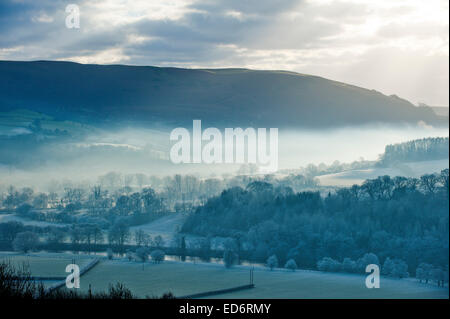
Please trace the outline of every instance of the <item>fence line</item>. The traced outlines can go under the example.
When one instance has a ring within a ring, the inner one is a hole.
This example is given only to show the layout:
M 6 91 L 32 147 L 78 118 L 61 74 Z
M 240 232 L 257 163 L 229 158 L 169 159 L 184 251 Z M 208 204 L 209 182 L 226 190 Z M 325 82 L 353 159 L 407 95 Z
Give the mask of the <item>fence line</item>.
M 179 299 L 189 299 L 205 297 L 222 294 L 229 293 L 242 290 L 251 289 L 255 287 L 254 284 L 247 284 L 249 285 L 244 285 L 225 289 L 210 291 L 194 294 L 178 297 L 175 298 Z
M 98 264 L 100 260 L 99 258 L 96 258 L 82 268 L 80 270 L 80 277 L 89 271 Z M 56 283 L 46 288 L 46 293 L 48 293 L 61 287 L 65 285 L 66 284 L 65 279 L 66 281 L 66 277 L 64 277 L 62 281 Z

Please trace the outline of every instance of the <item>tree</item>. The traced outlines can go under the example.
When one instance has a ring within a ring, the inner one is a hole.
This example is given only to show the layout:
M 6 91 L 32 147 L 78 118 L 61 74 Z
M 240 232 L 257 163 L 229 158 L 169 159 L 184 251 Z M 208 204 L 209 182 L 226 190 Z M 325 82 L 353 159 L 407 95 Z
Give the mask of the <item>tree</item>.
M 78 188 L 67 187 L 63 190 L 65 191 L 65 195 L 64 197 L 68 204 L 73 204 L 77 207 L 79 206 L 85 193 L 84 189 Z
M 423 269 L 421 268 L 417 268 L 416 271 L 416 277 L 419 281 L 420 282 L 425 279 L 425 273 Z
M 420 182 L 423 189 L 428 192 L 432 194 L 435 193 L 436 189 L 436 186 L 439 180 L 436 174 L 425 174 L 420 177 Z
M 159 249 L 152 251 L 150 255 L 153 262 L 158 264 L 159 263 L 163 262 L 165 257 L 165 252 Z
M 103 204 L 106 194 L 106 192 L 103 192 L 101 186 L 97 185 L 92 188 L 89 200 L 90 207 L 90 211 L 92 215 L 99 215 L 104 205 Z
M 355 272 L 356 268 L 356 262 L 349 258 L 344 258 L 343 262 L 342 263 L 342 270 L 345 272 L 351 273 Z
M 135 242 L 137 246 L 140 246 L 144 244 L 145 236 L 145 232 L 141 229 L 137 229 L 134 234 Z
M 357 263 L 357 269 L 359 273 L 365 273 L 365 270 L 368 264 L 374 264 L 380 266 L 380 263 L 378 258 L 375 254 L 371 253 L 366 253 L 362 258 L 358 259 Z
M 139 216 L 142 212 L 142 203 L 141 194 L 137 192 L 135 192 L 129 196 L 129 205 L 130 209 L 133 213 L 135 216 Z
M 431 193 L 418 185 L 418 180 L 413 178 L 384 176 L 365 183 L 370 186 L 371 196 L 359 186 L 342 191 L 331 191 L 327 197 L 323 197 L 320 193 L 308 191 L 286 194 L 278 191 L 283 178 L 272 180 L 274 187 L 272 192 L 260 192 L 244 190 L 240 187 L 254 181 L 235 177 L 222 183 L 230 187 L 197 207 L 187 218 L 181 229 L 181 233 L 190 233 L 201 236 L 218 236 L 228 239 L 238 232 L 244 235 L 240 240 L 245 253 L 250 252 L 247 258 L 264 261 L 273 254 L 277 256 L 282 267 L 288 259 L 294 259 L 300 268 L 314 268 L 323 256 L 328 256 L 334 260 L 327 269 L 339 268 L 351 272 L 364 273 L 369 264 L 377 264 L 383 273 L 400 277 L 406 276 L 403 262 L 393 262 L 400 258 L 407 264 L 409 272 L 413 272 L 419 264 L 425 261 L 440 267 L 448 264 L 448 258 L 445 253 L 448 249 L 448 201 L 441 181 L 436 186 L 435 192 Z M 259 175 L 253 180 L 264 180 Z M 365 251 L 374 253 L 364 255 Z M 389 255 L 390 259 L 384 264 Z
M 179 241 L 180 256 L 182 261 L 185 261 L 186 257 L 186 244 L 185 235 L 184 237 L 183 235 Z
M 448 287 L 449 282 L 449 269 L 448 264 L 445 268 L 444 275 L 444 281 L 443 286 L 446 282 Z
M 159 248 L 163 246 L 164 245 L 164 241 L 162 237 L 163 236 L 158 235 L 154 237 L 154 242 L 155 246 Z
M 21 193 L 19 197 L 19 204 L 22 203 L 28 203 L 32 198 L 34 192 L 33 189 L 29 188 L 30 187 L 27 187 L 23 188 Z
M 8 193 L 6 198 L 3 202 L 3 203 L 8 209 L 12 209 L 17 206 L 19 205 L 20 198 L 20 194 L 19 193 L 14 187 L 15 186 L 10 185 L 8 188 Z
M 153 240 L 151 236 L 149 234 L 145 233 L 143 239 L 143 245 L 147 246 L 145 247 L 153 246 Z
M 431 278 L 431 272 L 433 268 L 434 267 L 430 264 L 424 263 L 420 263 L 416 270 L 416 278 L 419 279 L 420 283 L 423 279 L 424 280 L 426 284 Z
M 149 256 L 149 252 L 148 248 L 144 247 L 139 247 L 136 251 L 136 255 L 142 262 L 146 262 L 147 261 Z
M 48 204 L 48 195 L 44 193 L 39 193 L 33 200 L 33 206 L 36 208 L 44 209 L 47 208 Z
M 369 196 L 371 200 L 373 200 L 375 199 L 375 195 L 377 191 L 377 185 L 374 180 L 367 180 L 363 182 L 362 186 L 362 190 Z
M 31 211 L 32 207 L 32 206 L 26 203 L 25 203 L 16 208 L 16 213 L 20 216 L 27 216 L 30 211 Z
M 93 230 L 93 236 L 94 244 L 101 243 L 103 242 L 104 238 L 102 230 L 98 225 L 96 225 Z
M 395 264 L 393 260 L 388 257 L 387 257 L 383 265 L 381 270 L 381 274 L 388 276 L 392 276 L 391 275 L 395 267 Z
M 131 210 L 130 206 L 130 202 L 131 202 L 129 197 L 125 195 L 122 195 L 117 199 L 115 209 L 116 210 L 118 215 L 123 216 L 128 216 Z
M 144 211 L 147 213 L 158 213 L 161 211 L 162 207 L 162 203 L 161 199 L 157 197 L 155 191 L 151 188 L 144 188 L 142 191 L 142 195 L 141 197 L 143 201 Z
M 392 270 L 390 274 L 393 277 L 400 278 L 404 278 L 409 277 L 408 268 L 408 266 L 403 260 L 399 259 L 394 259 L 394 265 Z
M 110 260 L 112 260 L 114 255 L 113 252 L 114 251 L 110 248 L 108 248 L 106 254 L 107 252 L 107 258 Z
M 48 234 L 48 235 L 47 239 L 49 243 L 55 244 L 59 244 L 63 242 L 67 235 L 67 233 L 63 230 L 59 228 L 55 227 L 51 229 L 51 230 Z
M 225 267 L 227 268 L 231 268 L 234 264 L 236 259 L 236 254 L 231 250 L 228 249 L 224 251 L 223 259 Z
M 341 271 L 342 267 L 342 265 L 337 261 L 329 257 L 323 257 L 317 264 L 317 269 L 321 271 L 332 272 L 337 272 Z
M 19 233 L 18 233 L 12 244 L 15 251 L 20 251 L 26 253 L 31 250 L 35 249 L 39 242 L 39 238 L 38 235 L 33 232 L 27 231 Z
M 123 248 L 123 247 L 129 238 L 130 234 L 128 223 L 123 219 L 118 219 L 109 230 L 108 235 L 109 243 L 117 245 L 122 252 Z
M 259 193 L 264 192 L 269 192 L 273 190 L 273 185 L 272 185 L 269 183 L 261 181 L 256 181 L 249 183 L 247 186 L 247 190 L 253 192 Z
M 443 286 L 445 281 L 445 274 L 443 270 L 439 268 L 435 268 L 431 270 L 431 279 L 437 283 L 438 287 Z
M 78 226 L 74 225 L 70 231 L 70 237 L 72 244 L 79 244 L 83 239 L 83 229 Z
M 442 184 L 447 195 L 448 197 L 449 193 L 449 169 L 445 169 L 441 171 L 439 179 L 440 183 Z
M 18 233 L 23 232 L 24 228 L 23 224 L 19 222 L 11 221 L 12 222 L 0 223 L 0 240 L 2 240 L 8 242 L 13 242 L 13 241 L 16 237 Z
M 294 271 L 298 268 L 296 263 L 295 260 L 291 259 L 289 259 L 286 263 L 284 267 L 284 268 L 289 269 L 293 271 Z
M 88 223 L 86 224 L 81 224 L 80 226 L 82 234 L 82 238 L 84 242 L 88 245 L 89 249 L 91 248 L 91 245 L 93 241 L 97 239 L 95 234 L 99 232 L 97 231 L 100 231 L 99 225 L 98 227 L 96 224 Z
M 127 261 L 132 261 L 133 257 L 133 252 L 131 250 L 127 250 L 126 253 L 126 258 L 129 260 Z
M 270 256 L 267 260 L 267 267 L 269 267 L 272 272 L 273 268 L 279 267 L 278 266 L 278 259 L 276 255 L 274 255 Z

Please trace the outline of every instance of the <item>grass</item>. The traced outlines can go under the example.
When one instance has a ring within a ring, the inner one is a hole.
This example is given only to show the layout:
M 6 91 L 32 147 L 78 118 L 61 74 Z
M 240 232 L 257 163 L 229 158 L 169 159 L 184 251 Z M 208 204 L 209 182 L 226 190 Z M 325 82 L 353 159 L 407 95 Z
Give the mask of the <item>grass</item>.
M 142 263 L 119 260 L 115 261 L 105 261 L 81 278 L 81 289 L 86 290 L 91 285 L 94 292 L 107 289 L 109 284 L 121 282 L 135 294 L 142 297 L 149 295 L 159 296 L 166 292 L 171 292 L 176 296 L 181 296 L 213 290 L 224 289 L 249 283 L 249 267 L 242 266 L 226 269 L 223 265 L 211 264 L 199 264 L 172 262 L 165 262 L 161 264 L 154 264 L 146 263 L 143 270 Z M 430 285 L 420 284 L 414 280 L 398 280 L 385 278 L 381 278 L 381 289 L 366 289 L 365 284 L 365 276 L 355 275 L 325 273 L 312 271 L 300 271 L 292 272 L 284 270 L 270 270 L 259 268 L 254 271 L 255 288 L 227 294 L 214 296 L 218 298 L 448 298 L 448 288 L 438 288 Z
M 343 186 L 348 187 L 354 184 L 361 184 L 368 179 L 374 179 L 382 175 L 396 176 L 419 177 L 427 173 L 440 172 L 441 170 L 449 167 L 448 160 L 437 160 L 397 164 L 396 166 L 385 168 L 377 168 L 358 170 L 351 170 L 338 173 L 323 175 L 318 177 L 319 181 L 322 186 Z
M 69 274 L 65 272 L 66 266 L 72 263 L 72 258 L 74 258 L 76 264 L 80 266 L 80 268 L 87 264 L 92 258 L 84 255 L 54 254 L 46 254 L 46 256 L 41 256 L 33 254 L 27 255 L 19 255 L 2 253 L 0 256 L 0 261 L 8 260 L 15 266 L 21 266 L 24 264 L 28 266 L 32 276 L 43 277 L 65 277 Z
M 160 296 L 164 293 L 171 292 L 176 296 L 181 296 L 213 290 L 225 289 L 249 283 L 249 266 L 236 266 L 227 270 L 223 265 L 202 263 L 197 264 L 166 261 L 162 264 L 142 263 L 123 259 L 109 260 L 105 258 L 97 266 L 81 277 L 81 292 L 87 292 L 90 284 L 94 293 L 106 291 L 110 284 L 122 283 L 136 295 L 140 297 L 151 296 Z M 413 279 L 396 280 L 382 277 L 379 289 L 366 289 L 365 284 L 365 276 L 360 275 L 340 274 L 301 270 L 295 272 L 279 269 L 271 271 L 264 268 L 255 267 L 254 274 L 255 288 L 216 296 L 213 298 L 291 298 L 300 299 L 307 298 L 396 298 L 403 299 L 410 298 L 414 299 L 421 298 L 440 299 L 449 297 L 449 291 L 447 287 L 441 288 L 428 284 L 422 284 Z M 91 260 L 93 256 L 85 255 L 75 255 L 64 253 L 38 253 L 27 255 L 20 255 L 9 253 L 0 253 L 0 260 L 8 259 L 15 263 L 28 262 L 33 276 L 66 276 L 65 267 L 74 258 L 81 267 Z

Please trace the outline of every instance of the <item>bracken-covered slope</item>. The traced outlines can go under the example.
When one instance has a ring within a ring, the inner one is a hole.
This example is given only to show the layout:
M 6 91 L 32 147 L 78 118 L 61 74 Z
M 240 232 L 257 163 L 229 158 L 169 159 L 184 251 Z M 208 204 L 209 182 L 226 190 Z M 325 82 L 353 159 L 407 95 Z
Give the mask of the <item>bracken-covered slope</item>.
M 387 96 L 378 92 L 314 76 L 282 71 L 259 71 L 244 69 L 189 69 L 115 65 L 86 65 L 68 62 L 35 61 L 31 62 L 0 61 L 0 110 L 25 109 L 41 112 L 63 119 L 102 123 L 139 122 L 143 123 L 188 124 L 194 119 L 200 119 L 209 124 L 229 126 L 233 125 L 269 127 L 325 127 L 362 124 L 372 122 L 397 123 L 415 123 L 423 121 L 429 124 L 439 124 L 439 117 L 428 107 L 416 107 L 409 102 L 394 96 Z

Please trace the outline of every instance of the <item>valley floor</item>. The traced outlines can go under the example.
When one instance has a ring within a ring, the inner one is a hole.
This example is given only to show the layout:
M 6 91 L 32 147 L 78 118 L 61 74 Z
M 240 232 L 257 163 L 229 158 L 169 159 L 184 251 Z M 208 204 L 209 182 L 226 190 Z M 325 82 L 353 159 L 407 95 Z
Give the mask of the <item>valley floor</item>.
M 93 291 L 105 291 L 111 283 L 121 282 L 135 294 L 140 297 L 151 296 L 160 296 L 166 292 L 171 292 L 176 296 L 183 296 L 207 291 L 224 289 L 249 284 L 250 266 L 236 266 L 227 270 L 223 265 L 210 263 L 189 263 L 166 261 L 161 264 L 144 263 L 119 259 L 111 260 L 103 259 L 98 265 L 81 277 L 81 291 L 87 291 L 90 284 Z M 431 299 L 444 299 L 449 297 L 448 287 L 440 288 L 433 285 L 420 283 L 413 279 L 401 279 L 381 278 L 379 289 L 368 289 L 365 285 L 365 276 L 348 274 L 327 273 L 316 271 L 298 270 L 294 272 L 281 269 L 269 270 L 263 267 L 254 267 L 254 280 L 255 288 L 216 296 L 213 298 L 278 298 L 299 299 L 322 298 L 349 298 L 364 299 L 368 298 Z M 0 253 L 0 260 L 7 259 L 15 261 L 29 261 L 33 276 L 54 274 L 61 276 L 64 272 L 66 264 L 70 263 L 72 258 L 76 258 L 76 262 L 87 263 L 93 256 L 81 255 L 46 253 L 35 253 L 27 256 L 8 253 Z

